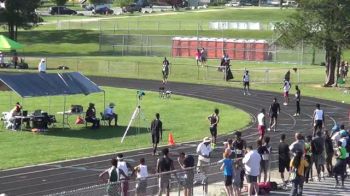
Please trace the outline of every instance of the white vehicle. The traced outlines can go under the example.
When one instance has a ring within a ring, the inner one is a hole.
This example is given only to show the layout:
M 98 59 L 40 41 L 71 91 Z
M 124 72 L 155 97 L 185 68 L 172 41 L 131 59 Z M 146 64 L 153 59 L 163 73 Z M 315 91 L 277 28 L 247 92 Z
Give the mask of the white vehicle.
M 294 1 L 287 1 L 281 4 L 283 5 L 281 6 L 286 7 L 296 7 L 299 5 Z
M 227 2 L 229 3 L 225 4 L 225 6 L 230 7 L 237 7 L 241 6 L 240 1 L 230 1 L 232 2 Z

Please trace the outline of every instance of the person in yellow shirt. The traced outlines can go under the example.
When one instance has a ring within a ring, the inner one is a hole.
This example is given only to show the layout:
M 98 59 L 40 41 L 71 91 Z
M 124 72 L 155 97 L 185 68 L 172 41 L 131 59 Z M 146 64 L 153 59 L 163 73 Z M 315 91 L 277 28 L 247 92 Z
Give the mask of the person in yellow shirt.
M 294 196 L 298 195 L 299 196 L 303 195 L 302 194 L 304 179 L 304 170 L 306 166 L 307 168 L 309 164 L 308 163 L 304 158 L 303 156 L 303 152 L 297 151 L 295 156 L 294 157 L 290 162 L 290 172 L 295 173 L 294 177 L 291 177 L 292 186 L 291 193 L 290 195 Z M 293 174 L 290 175 L 293 176 Z

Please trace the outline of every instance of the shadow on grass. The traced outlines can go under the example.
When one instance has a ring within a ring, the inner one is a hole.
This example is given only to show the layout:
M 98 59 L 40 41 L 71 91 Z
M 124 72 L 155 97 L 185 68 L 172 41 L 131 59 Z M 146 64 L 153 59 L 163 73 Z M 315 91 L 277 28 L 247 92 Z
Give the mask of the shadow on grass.
M 87 139 L 98 140 L 122 137 L 126 129 L 126 126 L 110 127 L 106 126 L 102 126 L 98 129 L 91 129 L 90 127 L 86 128 L 85 127 L 80 129 L 72 129 L 64 128 L 66 129 L 59 128 L 55 128 L 49 129 L 49 131 L 44 135 L 60 137 L 77 138 Z M 129 132 L 128 130 L 127 136 L 134 135 L 144 134 L 148 134 L 149 132 L 147 128 L 141 127 L 138 131 L 138 127 L 130 127 Z

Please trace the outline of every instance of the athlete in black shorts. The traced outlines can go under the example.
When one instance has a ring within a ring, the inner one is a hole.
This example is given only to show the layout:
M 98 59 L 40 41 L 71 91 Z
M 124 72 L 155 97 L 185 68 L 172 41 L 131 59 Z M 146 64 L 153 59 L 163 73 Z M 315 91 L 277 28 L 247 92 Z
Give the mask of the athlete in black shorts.
M 278 114 L 280 113 L 280 105 L 277 101 L 277 100 L 276 96 L 273 100 L 273 102 L 270 107 L 269 110 L 270 121 L 270 125 L 268 129 L 269 132 L 272 128 L 275 132 L 276 130 Z
M 157 153 L 157 145 L 159 142 L 159 138 L 162 139 L 162 122 L 161 122 L 159 113 L 156 113 L 156 119 L 153 120 L 151 124 L 151 129 L 153 149 L 153 155 L 156 155 Z
M 281 177 L 282 180 L 284 185 L 285 185 L 285 182 L 284 173 L 286 169 L 289 173 L 290 156 L 289 155 L 289 145 L 285 142 L 285 138 L 286 138 L 285 134 L 282 134 L 280 140 L 279 147 L 278 145 L 279 160 L 278 164 L 279 166 L 279 170 Z

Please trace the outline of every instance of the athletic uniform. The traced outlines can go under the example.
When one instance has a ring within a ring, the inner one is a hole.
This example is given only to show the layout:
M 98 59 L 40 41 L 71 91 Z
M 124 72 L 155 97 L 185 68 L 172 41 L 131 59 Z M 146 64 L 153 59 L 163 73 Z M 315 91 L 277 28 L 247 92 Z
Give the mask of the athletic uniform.
M 259 113 L 257 117 L 258 121 L 258 132 L 262 139 L 264 137 L 265 133 L 266 126 L 265 125 L 265 114 L 261 112 L 262 113 Z
M 289 91 L 291 87 L 291 85 L 289 81 L 285 81 L 284 84 L 283 88 L 284 92 L 284 97 L 288 97 L 289 95 Z
M 218 116 L 217 116 L 214 114 L 213 114 L 209 117 L 210 119 L 210 132 L 212 136 L 212 137 L 216 138 L 217 136 L 217 128 Z
M 296 115 L 299 116 L 300 114 L 300 99 L 301 93 L 299 89 L 298 89 L 295 95 L 296 104 L 297 110 L 296 111 Z
M 322 130 L 323 121 L 323 117 L 324 113 L 323 110 L 319 109 L 317 109 L 315 110 L 314 123 L 314 128 L 317 129 Z
M 247 73 L 246 72 L 243 76 L 243 85 L 244 95 L 249 94 L 247 95 L 251 95 L 249 93 L 249 84 L 250 86 L 249 82 L 250 78 L 249 79 L 249 74 Z

